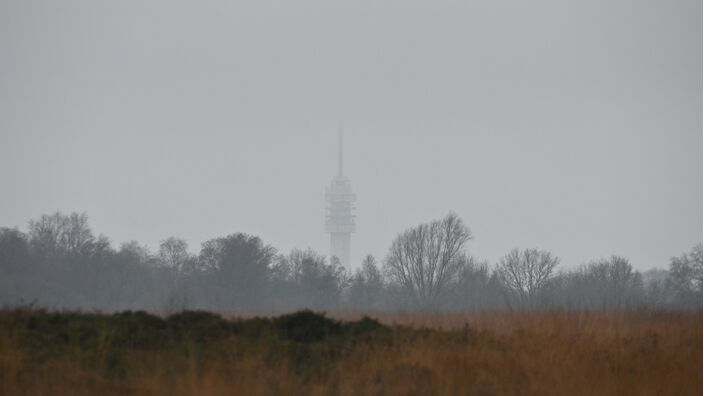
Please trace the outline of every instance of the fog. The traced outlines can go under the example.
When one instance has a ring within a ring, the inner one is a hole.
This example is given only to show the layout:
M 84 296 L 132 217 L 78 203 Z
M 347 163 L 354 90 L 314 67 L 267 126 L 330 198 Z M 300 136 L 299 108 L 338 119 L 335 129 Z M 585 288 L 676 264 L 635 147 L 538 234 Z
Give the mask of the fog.
M 169 312 L 198 309 L 231 312 L 279 312 L 305 308 L 310 309 L 376 311 L 420 310 L 425 311 L 465 311 L 554 309 L 567 310 L 661 310 L 665 309 L 700 310 L 702 302 L 702 243 L 671 259 L 668 268 L 641 272 L 635 269 L 628 258 L 620 256 L 592 260 L 576 269 L 560 268 L 561 259 L 550 251 L 533 248 L 513 249 L 494 264 L 470 255 L 465 248 L 473 236 L 471 230 L 456 213 L 404 230 L 395 237 L 387 254 L 381 263 L 372 255 L 365 256 L 361 268 L 353 271 L 343 265 L 345 258 L 336 255 L 329 259 L 310 249 L 294 249 L 284 252 L 252 235 L 236 233 L 213 238 L 203 243 L 198 254 L 192 254 L 186 241 L 173 237 L 162 240 L 156 252 L 136 241 L 113 247 L 107 237 L 95 235 L 85 214 L 55 212 L 29 221 L 29 231 L 0 227 L 0 307 L 38 307 L 55 309 L 142 310 Z
M 356 269 L 368 253 L 382 262 L 399 232 L 456 211 L 474 235 L 466 251 L 493 266 L 513 248 L 545 248 L 561 259 L 561 267 L 570 268 L 613 255 L 627 257 L 635 269 L 667 268 L 671 260 L 702 241 L 702 1 L 535 1 L 241 2 L 219 1 L 0 1 L 0 225 L 28 230 L 27 221 L 55 211 L 88 213 L 92 229 L 109 237 L 114 247 L 134 239 L 156 251 L 161 240 L 173 235 L 186 240 L 195 255 L 204 241 L 238 232 L 257 236 L 283 253 L 308 248 L 327 256 L 330 238 L 325 232 L 325 187 L 336 172 L 338 125 L 345 132 L 345 171 L 357 196 L 356 231 L 352 236 L 352 263 Z

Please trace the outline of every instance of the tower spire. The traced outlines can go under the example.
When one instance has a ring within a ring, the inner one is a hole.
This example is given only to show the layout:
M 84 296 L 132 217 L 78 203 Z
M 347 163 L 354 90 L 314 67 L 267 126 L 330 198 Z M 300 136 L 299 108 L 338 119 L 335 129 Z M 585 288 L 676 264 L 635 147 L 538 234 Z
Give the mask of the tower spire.
M 342 176 L 343 174 L 343 131 L 342 124 L 340 121 L 339 130 L 339 134 L 338 155 L 338 176 Z

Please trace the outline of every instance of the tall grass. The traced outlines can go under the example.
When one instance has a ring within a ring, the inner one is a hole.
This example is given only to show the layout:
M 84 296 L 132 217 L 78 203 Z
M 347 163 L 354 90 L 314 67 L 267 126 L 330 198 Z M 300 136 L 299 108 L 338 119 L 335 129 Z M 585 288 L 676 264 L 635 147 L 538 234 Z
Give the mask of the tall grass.
M 139 312 L 106 314 L 17 310 L 0 310 L 0 392 L 5 395 L 85 395 L 121 394 L 173 395 L 402 395 L 678 395 L 701 394 L 702 384 L 702 314 L 681 312 L 563 312 L 435 314 L 406 313 L 376 313 L 373 320 L 353 312 L 333 312 L 326 316 L 305 312 L 269 318 L 228 319 L 206 312 L 187 312 L 161 317 Z

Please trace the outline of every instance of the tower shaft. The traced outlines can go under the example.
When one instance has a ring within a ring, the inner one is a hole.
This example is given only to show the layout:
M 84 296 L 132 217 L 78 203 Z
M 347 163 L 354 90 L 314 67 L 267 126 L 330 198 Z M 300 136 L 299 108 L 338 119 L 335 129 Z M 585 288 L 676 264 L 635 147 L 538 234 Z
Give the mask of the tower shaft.
M 346 268 L 350 268 L 351 233 L 330 233 L 330 243 L 331 257 L 335 257 L 339 260 L 340 264 Z

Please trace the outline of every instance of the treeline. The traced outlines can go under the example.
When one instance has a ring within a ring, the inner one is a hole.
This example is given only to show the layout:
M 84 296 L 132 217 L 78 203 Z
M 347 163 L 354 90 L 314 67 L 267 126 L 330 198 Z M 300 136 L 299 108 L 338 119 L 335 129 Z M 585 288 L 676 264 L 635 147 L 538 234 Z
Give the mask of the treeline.
M 451 213 L 442 219 L 408 229 L 395 238 L 382 264 L 369 254 L 355 272 L 346 271 L 335 258 L 329 259 L 311 250 L 294 250 L 284 255 L 255 236 L 237 233 L 203 242 L 199 254 L 190 253 L 186 241 L 173 237 L 163 240 L 155 253 L 136 242 L 128 242 L 115 249 L 105 236 L 94 236 L 85 214 L 56 212 L 30 221 L 27 233 L 14 228 L 0 228 L 0 306 L 35 305 L 49 308 L 174 311 L 189 309 L 228 311 L 288 311 L 300 308 L 374 310 L 421 309 L 425 310 L 576 309 L 610 310 L 627 309 L 702 309 L 702 243 L 696 245 L 690 252 L 671 258 L 668 269 L 656 269 L 640 273 L 626 258 L 617 256 L 596 260 L 571 270 L 560 270 L 560 259 L 544 249 L 514 249 L 493 265 L 469 255 L 465 249 L 472 236 L 470 230 L 457 215 Z

